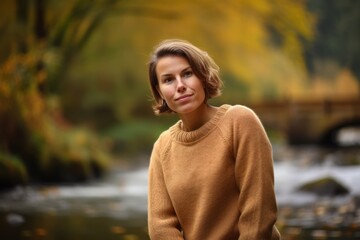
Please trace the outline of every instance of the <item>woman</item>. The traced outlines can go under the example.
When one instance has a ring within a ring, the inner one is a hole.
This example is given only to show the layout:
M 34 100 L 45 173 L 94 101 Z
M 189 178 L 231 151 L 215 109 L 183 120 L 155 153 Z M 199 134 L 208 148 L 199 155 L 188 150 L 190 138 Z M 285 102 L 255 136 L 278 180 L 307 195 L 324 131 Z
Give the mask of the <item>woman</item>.
M 167 40 L 157 45 L 149 64 L 149 79 L 155 101 L 154 110 L 156 114 L 175 112 L 181 120 L 162 133 L 154 145 L 150 161 L 149 172 L 148 225 L 150 239 L 224 240 L 235 239 L 260 240 L 281 239 L 275 225 L 277 214 L 277 207 L 274 190 L 273 167 L 271 146 L 263 127 L 254 112 L 243 106 L 223 105 L 219 107 L 210 106 L 207 102 L 212 97 L 219 96 L 222 82 L 219 76 L 219 68 L 208 54 L 188 42 L 180 40 Z

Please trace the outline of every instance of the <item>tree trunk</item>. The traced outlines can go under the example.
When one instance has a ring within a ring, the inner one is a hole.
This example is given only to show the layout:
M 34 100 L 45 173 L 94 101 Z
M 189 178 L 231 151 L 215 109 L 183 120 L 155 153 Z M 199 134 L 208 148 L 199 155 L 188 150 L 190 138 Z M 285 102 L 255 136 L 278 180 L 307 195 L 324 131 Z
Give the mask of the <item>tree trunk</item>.
M 26 53 L 28 51 L 28 47 L 24 35 L 24 31 L 26 31 L 26 25 L 28 21 L 28 17 L 29 1 L 27 0 L 16 0 L 16 20 L 20 26 L 18 30 L 18 38 L 17 43 L 18 51 L 22 53 Z
M 44 0 L 36 0 L 35 3 L 35 25 L 34 32 L 37 39 L 41 40 L 46 38 L 47 34 L 45 23 L 45 4 Z

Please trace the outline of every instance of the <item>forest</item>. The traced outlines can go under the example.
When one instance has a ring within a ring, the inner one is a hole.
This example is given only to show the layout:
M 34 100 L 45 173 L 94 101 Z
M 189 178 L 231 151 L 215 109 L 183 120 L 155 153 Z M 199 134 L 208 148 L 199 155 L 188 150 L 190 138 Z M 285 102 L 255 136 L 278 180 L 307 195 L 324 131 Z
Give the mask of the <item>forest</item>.
M 151 109 L 152 99 L 147 78 L 147 61 L 154 46 L 163 39 L 174 38 L 185 39 L 208 51 L 220 67 L 222 79 L 225 83 L 222 97 L 212 103 L 245 104 L 255 102 L 293 101 L 298 100 L 360 98 L 360 0 L 313 0 L 303 1 L 275 0 L 175 1 L 156 0 L 152 1 L 92 0 L 57 1 L 53 0 L 2 0 L 0 4 L 0 111 L 0 187 L 9 187 L 30 182 L 71 182 L 82 181 L 102 176 L 117 158 L 149 153 L 157 136 L 175 121 L 175 116 L 155 117 Z

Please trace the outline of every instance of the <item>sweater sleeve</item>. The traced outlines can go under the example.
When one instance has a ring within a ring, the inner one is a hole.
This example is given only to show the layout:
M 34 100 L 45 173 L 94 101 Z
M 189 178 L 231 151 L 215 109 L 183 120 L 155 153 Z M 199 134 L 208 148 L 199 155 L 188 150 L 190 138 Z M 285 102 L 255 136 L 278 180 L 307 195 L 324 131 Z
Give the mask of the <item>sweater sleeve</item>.
M 148 228 L 150 239 L 161 240 L 165 239 L 168 240 L 178 240 L 183 239 L 181 231 L 181 227 L 177 217 L 170 198 L 168 194 L 164 180 L 164 176 L 162 167 L 160 161 L 159 157 L 157 144 L 155 143 L 153 151 L 150 160 L 149 170 L 148 189 Z
M 234 135 L 233 140 L 235 158 L 236 156 L 235 171 L 236 181 L 240 192 L 238 200 L 238 204 L 240 213 L 238 224 L 240 235 L 239 240 L 275 240 L 281 238 L 275 226 L 277 215 L 277 207 L 274 188 L 274 181 L 273 164 L 271 144 L 261 123 L 255 113 L 245 107 L 240 118 L 235 120 L 233 131 Z

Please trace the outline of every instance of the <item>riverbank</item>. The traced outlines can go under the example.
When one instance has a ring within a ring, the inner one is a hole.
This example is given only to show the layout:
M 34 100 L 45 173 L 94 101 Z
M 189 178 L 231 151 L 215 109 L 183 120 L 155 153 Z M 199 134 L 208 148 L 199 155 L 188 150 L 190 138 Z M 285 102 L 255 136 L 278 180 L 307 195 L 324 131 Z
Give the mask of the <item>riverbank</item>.
M 36 185 L 15 188 L 9 191 L 0 193 L 0 231 L 6 240 L 29 239 L 42 239 L 46 240 L 59 239 L 63 240 L 86 239 L 107 239 L 148 240 L 146 228 L 147 198 L 147 166 L 148 156 L 143 156 L 135 160 L 136 164 L 123 163 L 112 167 L 108 175 L 100 180 L 78 184 Z M 360 165 L 339 164 L 342 156 L 346 153 L 333 150 L 326 152 L 317 148 L 287 149 L 282 148 L 281 152 L 275 147 L 275 154 L 276 160 L 274 165 L 276 193 L 278 201 L 279 213 L 277 225 L 282 234 L 282 240 L 313 240 L 321 239 L 354 240 L 360 238 L 360 184 Z M 297 191 L 298 187 L 306 182 L 327 175 L 331 175 L 349 189 L 349 194 L 340 196 L 321 196 Z M 360 156 L 355 153 L 354 158 Z
M 360 196 L 345 196 L 347 197 L 331 198 L 319 198 L 314 202 L 301 205 L 279 205 L 279 213 L 278 224 L 284 240 L 323 239 L 353 240 L 360 239 Z

